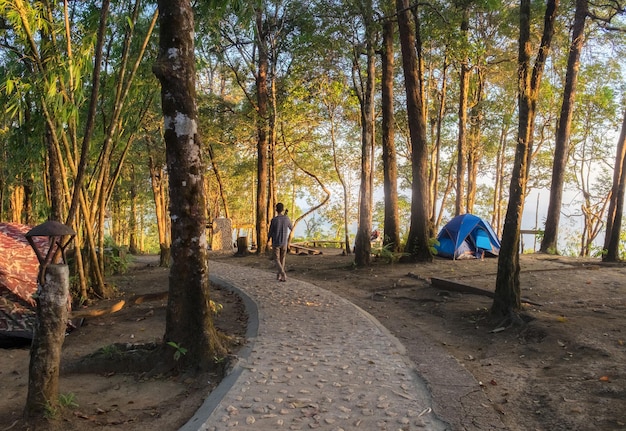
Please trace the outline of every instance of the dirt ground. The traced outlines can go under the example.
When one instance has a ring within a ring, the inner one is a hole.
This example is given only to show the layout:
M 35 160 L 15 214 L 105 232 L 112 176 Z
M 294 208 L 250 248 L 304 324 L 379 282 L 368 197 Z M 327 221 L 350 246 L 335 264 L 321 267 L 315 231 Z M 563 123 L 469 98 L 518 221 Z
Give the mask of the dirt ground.
M 288 255 L 287 260 L 287 276 L 305 280 L 343 296 L 373 315 L 405 345 L 413 362 L 420 363 L 420 351 L 414 340 L 415 331 L 427 334 L 434 343 L 441 345 L 480 382 L 492 408 L 498 413 L 509 430 L 626 430 L 626 265 L 604 265 L 598 260 L 586 260 L 536 254 L 521 256 L 521 293 L 525 301 L 524 314 L 528 323 L 521 327 L 501 327 L 487 317 L 493 299 L 483 294 L 470 294 L 433 286 L 432 278 L 447 280 L 489 291 L 494 291 L 497 268 L 497 259 L 451 261 L 440 259 L 424 264 L 391 264 L 378 260 L 368 269 L 354 269 L 352 256 L 340 256 L 338 250 L 326 250 L 323 255 Z M 229 263 L 271 269 L 271 264 L 265 257 L 250 256 L 243 258 L 229 258 Z
M 495 409 L 509 430 L 626 430 L 626 265 L 604 265 L 597 260 L 584 260 L 542 255 L 522 255 L 521 260 L 522 295 L 525 299 L 524 313 L 529 323 L 521 327 L 502 327 L 487 318 L 492 299 L 486 295 L 455 291 L 450 284 L 438 289 L 437 278 L 489 291 L 494 288 L 497 265 L 496 259 L 452 261 L 439 259 L 427 264 L 392 264 L 376 259 L 370 268 L 355 269 L 352 256 L 342 256 L 339 250 L 325 249 L 322 255 L 288 255 L 287 276 L 307 281 L 345 297 L 373 315 L 405 345 L 412 360 L 419 364 L 420 351 L 414 340 L 416 331 L 425 334 L 457 359 L 479 382 L 489 401 L 489 408 Z M 148 430 L 175 430 L 191 416 L 219 376 L 193 380 L 173 377 L 149 377 L 139 372 L 91 370 L 66 372 L 61 377 L 61 394 L 72 400 L 62 412 L 59 429 Z M 164 332 L 164 299 L 156 299 L 125 308 L 116 313 L 87 320 L 87 325 L 67 337 L 64 346 L 64 363 L 74 363 L 101 348 L 119 343 L 141 344 L 158 340 Z M 26 429 L 20 419 L 27 390 L 28 370 L 28 349 L 0 350 L 0 431 Z M 167 271 L 142 261 L 127 274 L 111 279 L 126 297 L 165 291 L 167 284 Z M 231 295 L 216 290 L 212 297 L 225 306 L 216 324 L 225 331 L 243 337 L 245 315 L 241 304 Z M 266 256 L 212 256 L 231 264 L 270 270 L 273 266 Z
M 28 425 L 21 420 L 28 389 L 29 346 L 0 350 L 0 430 L 45 430 L 74 431 L 90 429 L 147 431 L 158 430 L 176 430 L 190 419 L 212 389 L 221 381 L 223 364 L 216 364 L 215 370 L 194 378 L 183 375 L 154 375 L 150 372 L 153 364 L 144 359 L 149 356 L 150 347 L 160 342 L 165 331 L 166 292 L 168 287 L 168 269 L 158 267 L 158 256 L 138 256 L 126 274 L 107 278 L 107 283 L 115 285 L 119 293 L 116 298 L 96 303 L 88 309 L 74 310 L 79 313 L 110 308 L 124 299 L 127 304 L 119 311 L 98 317 L 86 317 L 83 326 L 67 335 L 63 347 L 60 382 L 61 407 L 53 413 L 54 419 L 37 426 Z M 221 332 L 234 338 L 230 349 L 234 354 L 245 339 L 247 317 L 243 304 L 235 294 L 215 289 L 211 294 L 213 300 L 224 307 L 215 319 L 215 325 Z M 119 359 L 124 351 L 124 360 Z

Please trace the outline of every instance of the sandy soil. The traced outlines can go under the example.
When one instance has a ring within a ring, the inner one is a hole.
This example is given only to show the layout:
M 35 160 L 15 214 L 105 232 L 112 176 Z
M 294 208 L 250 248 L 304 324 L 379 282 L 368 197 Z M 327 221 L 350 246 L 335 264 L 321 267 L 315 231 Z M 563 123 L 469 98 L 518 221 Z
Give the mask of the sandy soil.
M 525 326 L 504 328 L 487 318 L 492 299 L 484 294 L 474 294 L 432 286 L 433 278 L 449 280 L 488 291 L 493 290 L 497 268 L 495 259 L 460 261 L 437 260 L 428 264 L 391 264 L 377 259 L 370 268 L 355 269 L 352 256 L 342 256 L 338 250 L 328 249 L 321 255 L 289 255 L 287 259 L 288 276 L 308 281 L 345 297 L 375 316 L 403 343 L 414 362 L 419 363 L 420 345 L 415 341 L 417 330 L 444 348 L 476 378 L 489 401 L 486 407 L 496 410 L 509 430 L 626 430 L 626 265 L 602 265 L 598 260 L 582 260 L 539 255 L 524 255 L 521 259 L 522 296 L 527 300 L 523 309 L 528 322 Z M 61 378 L 61 393 L 72 400 L 51 424 L 62 430 L 96 429 L 111 430 L 175 430 L 191 416 L 209 390 L 219 379 L 219 375 L 191 380 L 181 377 L 150 376 L 141 372 L 92 370 L 64 372 Z M 88 325 L 69 335 L 64 346 L 64 363 L 71 364 L 104 347 L 107 352 L 114 343 L 142 344 L 159 340 L 164 331 L 164 299 L 154 299 L 106 316 L 87 320 Z M 28 374 L 28 348 L 0 350 L 0 430 L 27 430 L 20 418 L 26 396 Z M 125 297 L 165 291 L 167 284 L 167 271 L 141 262 L 127 274 L 111 280 Z M 213 297 L 225 306 L 221 316 L 224 331 L 243 335 L 245 317 L 241 304 L 231 295 L 216 291 Z M 264 256 L 251 255 L 246 257 L 212 256 L 233 264 L 271 270 L 273 264 Z
M 352 256 L 340 256 L 338 250 L 326 250 L 323 255 L 289 255 L 287 259 L 287 276 L 305 280 L 343 296 L 375 316 L 405 345 L 412 360 L 420 363 L 420 346 L 414 334 L 418 331 L 429 336 L 432 342 L 442 346 L 480 382 L 491 407 L 500 415 L 509 430 L 625 430 L 626 424 L 626 265 L 604 265 L 598 260 L 585 260 L 543 255 L 521 255 L 521 285 L 525 316 L 528 323 L 520 327 L 503 327 L 487 318 L 492 299 L 486 295 L 465 293 L 433 287 L 432 278 L 448 280 L 489 291 L 494 291 L 497 268 L 497 259 L 451 261 L 440 259 L 428 264 L 390 264 L 378 259 L 371 268 L 354 269 Z M 230 258 L 229 262 L 271 269 L 271 263 L 265 257 L 250 256 L 243 258 Z

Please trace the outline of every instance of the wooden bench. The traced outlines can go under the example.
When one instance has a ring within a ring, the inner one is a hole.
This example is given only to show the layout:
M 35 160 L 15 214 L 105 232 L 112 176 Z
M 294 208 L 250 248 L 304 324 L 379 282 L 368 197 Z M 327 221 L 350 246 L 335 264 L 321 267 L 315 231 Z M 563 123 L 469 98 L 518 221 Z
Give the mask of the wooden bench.
M 311 245 L 312 243 L 312 247 L 324 247 L 328 245 L 332 245 L 339 246 L 336 248 L 342 248 L 343 250 L 345 242 L 339 240 L 335 241 L 331 240 L 313 240 L 311 241 L 306 241 L 299 244 L 301 244 L 308 247 L 310 243 Z
M 318 255 L 322 254 L 322 251 L 307 247 L 309 245 L 305 243 L 291 243 L 288 247 L 290 252 L 293 252 L 297 254 L 305 253 L 311 255 Z

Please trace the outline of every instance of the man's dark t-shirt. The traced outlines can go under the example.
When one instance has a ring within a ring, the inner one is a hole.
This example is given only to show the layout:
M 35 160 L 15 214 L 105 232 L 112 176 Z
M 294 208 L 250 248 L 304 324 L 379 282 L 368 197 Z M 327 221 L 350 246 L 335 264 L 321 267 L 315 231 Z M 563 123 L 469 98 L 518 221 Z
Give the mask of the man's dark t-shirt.
M 269 237 L 272 241 L 272 247 L 285 247 L 288 245 L 289 231 L 293 228 L 290 220 L 285 214 L 281 214 L 276 216 L 271 220 L 269 232 Z

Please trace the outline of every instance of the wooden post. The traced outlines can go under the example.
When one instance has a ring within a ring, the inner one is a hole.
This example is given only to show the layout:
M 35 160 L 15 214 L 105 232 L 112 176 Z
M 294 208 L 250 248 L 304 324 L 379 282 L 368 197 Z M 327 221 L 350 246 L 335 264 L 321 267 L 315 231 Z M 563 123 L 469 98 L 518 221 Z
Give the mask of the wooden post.
M 23 416 L 28 419 L 37 418 L 42 418 L 58 405 L 59 377 L 61 351 L 67 327 L 69 292 L 69 270 L 66 264 L 51 264 L 46 267 L 45 280 L 43 287 L 39 281 L 36 300 L 37 306 L 36 314 L 37 318 L 30 354 L 29 379 L 27 400 Z
M 245 256 L 249 253 L 248 246 L 248 237 L 246 236 L 241 236 L 237 238 L 237 250 L 236 254 L 239 256 Z

